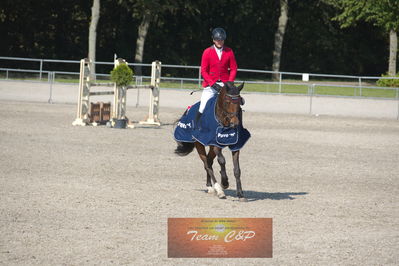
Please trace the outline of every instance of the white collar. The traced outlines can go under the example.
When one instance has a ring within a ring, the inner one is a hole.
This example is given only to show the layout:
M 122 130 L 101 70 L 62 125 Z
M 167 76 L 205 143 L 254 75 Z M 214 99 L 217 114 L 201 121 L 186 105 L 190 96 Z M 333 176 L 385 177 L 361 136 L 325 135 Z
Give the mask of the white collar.
M 221 48 L 218 48 L 215 44 L 212 46 L 215 46 L 213 47 L 219 51 L 222 51 L 224 47 L 223 45 Z

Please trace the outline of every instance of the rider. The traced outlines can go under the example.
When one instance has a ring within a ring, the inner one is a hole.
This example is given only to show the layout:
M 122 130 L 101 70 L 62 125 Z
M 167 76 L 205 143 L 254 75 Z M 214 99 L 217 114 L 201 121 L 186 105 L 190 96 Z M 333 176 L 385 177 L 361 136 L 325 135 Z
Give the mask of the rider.
M 203 78 L 202 86 L 204 87 L 201 98 L 199 110 L 194 121 L 198 122 L 205 108 L 207 101 L 220 91 L 226 81 L 234 82 L 237 72 L 237 65 L 234 54 L 232 49 L 223 45 L 226 38 L 226 31 L 222 28 L 215 28 L 212 32 L 213 45 L 205 49 L 202 55 L 201 64 L 201 74 Z

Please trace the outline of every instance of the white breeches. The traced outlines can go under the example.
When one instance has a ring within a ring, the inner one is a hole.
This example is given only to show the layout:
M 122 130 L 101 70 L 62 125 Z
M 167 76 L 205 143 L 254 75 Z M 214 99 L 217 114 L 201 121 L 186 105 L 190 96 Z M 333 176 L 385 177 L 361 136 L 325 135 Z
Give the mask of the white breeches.
M 200 102 L 199 112 L 202 113 L 203 113 L 204 110 L 207 102 L 208 100 L 218 93 L 216 90 L 209 86 L 207 88 L 206 86 L 203 90 Z M 224 85 L 223 82 L 218 82 L 219 85 L 222 86 Z

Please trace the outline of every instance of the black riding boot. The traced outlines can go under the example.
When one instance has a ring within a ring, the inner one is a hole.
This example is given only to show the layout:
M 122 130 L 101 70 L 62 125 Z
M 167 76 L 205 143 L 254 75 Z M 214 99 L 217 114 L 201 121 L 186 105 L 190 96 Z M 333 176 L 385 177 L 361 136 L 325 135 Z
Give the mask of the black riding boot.
M 197 125 L 202 115 L 202 113 L 198 111 L 195 118 L 194 123 L 195 128 L 199 128 Z

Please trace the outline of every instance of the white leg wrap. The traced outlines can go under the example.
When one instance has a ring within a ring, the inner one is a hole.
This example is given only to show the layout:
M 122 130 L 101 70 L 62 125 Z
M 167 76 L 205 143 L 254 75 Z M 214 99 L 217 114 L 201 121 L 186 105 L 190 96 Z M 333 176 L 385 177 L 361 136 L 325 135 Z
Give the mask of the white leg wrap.
M 216 190 L 212 187 L 211 186 L 207 186 L 208 194 L 216 194 Z
M 219 183 L 215 183 L 214 185 L 215 191 L 216 189 L 217 195 L 220 199 L 221 198 L 225 197 L 225 195 L 223 191 L 223 189 Z

